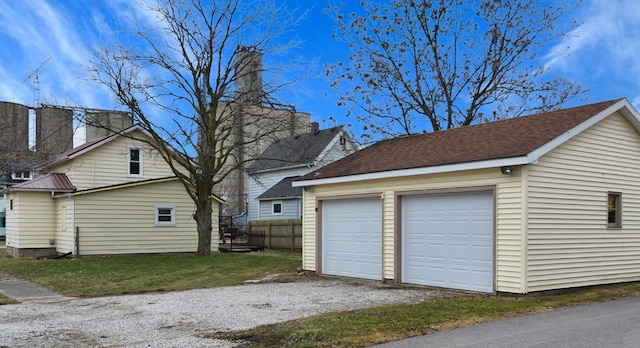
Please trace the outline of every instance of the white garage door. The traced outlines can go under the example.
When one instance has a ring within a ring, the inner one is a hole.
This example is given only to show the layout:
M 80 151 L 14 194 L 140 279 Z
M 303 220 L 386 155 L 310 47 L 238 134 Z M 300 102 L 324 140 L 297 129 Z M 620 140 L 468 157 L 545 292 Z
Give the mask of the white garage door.
M 322 273 L 326 274 L 378 280 L 382 280 L 382 200 L 377 199 L 355 199 L 324 201 L 322 205 Z
M 483 292 L 493 292 L 493 260 L 494 256 L 493 219 L 493 194 L 489 192 L 475 192 L 402 197 L 402 281 L 406 283 L 435 286 Z

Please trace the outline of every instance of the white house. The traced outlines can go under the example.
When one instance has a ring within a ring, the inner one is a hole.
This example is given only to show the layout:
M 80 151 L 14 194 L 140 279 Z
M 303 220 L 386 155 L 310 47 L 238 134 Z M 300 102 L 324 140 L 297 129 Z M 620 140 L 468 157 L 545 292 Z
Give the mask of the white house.
M 266 220 L 300 219 L 302 214 L 301 208 L 302 188 L 290 186 L 293 178 L 307 173 L 312 170 L 323 166 L 348 155 L 356 151 L 358 147 L 351 136 L 340 126 L 321 130 L 317 128 L 318 124 L 314 123 L 315 128 L 312 132 L 288 137 L 278 141 L 269 146 L 261 155 L 248 169 L 249 176 L 248 189 L 248 221 Z

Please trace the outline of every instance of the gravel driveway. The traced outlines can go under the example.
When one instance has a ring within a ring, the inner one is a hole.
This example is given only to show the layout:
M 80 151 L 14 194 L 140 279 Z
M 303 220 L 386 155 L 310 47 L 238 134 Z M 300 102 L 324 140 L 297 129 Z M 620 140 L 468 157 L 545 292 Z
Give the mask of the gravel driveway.
M 305 281 L 284 283 L 273 282 L 175 292 L 119 296 L 85 299 L 72 299 L 55 303 L 28 303 L 0 306 L 0 347 L 234 347 L 234 342 L 201 338 L 200 334 L 231 330 L 245 329 L 330 312 L 368 307 L 397 302 L 407 302 L 442 296 L 450 296 L 453 292 L 422 288 L 402 288 L 371 281 L 357 281 L 323 278 Z

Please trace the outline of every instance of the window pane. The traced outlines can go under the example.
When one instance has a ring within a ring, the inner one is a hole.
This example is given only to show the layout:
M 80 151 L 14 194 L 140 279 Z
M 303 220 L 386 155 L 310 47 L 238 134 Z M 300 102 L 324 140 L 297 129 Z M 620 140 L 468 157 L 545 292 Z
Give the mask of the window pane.
M 158 217 L 158 221 L 163 222 L 171 222 L 172 220 L 170 214 L 169 216 L 159 215 Z
M 273 212 L 274 214 L 278 214 L 282 212 L 282 207 L 280 203 L 275 203 L 277 204 L 273 204 Z
M 139 149 L 130 149 L 130 160 L 133 161 L 139 161 Z
M 621 227 L 622 212 L 621 199 L 621 193 L 608 193 L 607 210 L 607 217 L 608 227 Z
M 130 174 L 140 174 L 140 163 L 134 162 L 130 162 Z
M 615 217 L 616 207 L 616 199 L 615 195 L 609 194 L 608 199 L 608 222 L 611 223 L 615 223 L 616 221 Z

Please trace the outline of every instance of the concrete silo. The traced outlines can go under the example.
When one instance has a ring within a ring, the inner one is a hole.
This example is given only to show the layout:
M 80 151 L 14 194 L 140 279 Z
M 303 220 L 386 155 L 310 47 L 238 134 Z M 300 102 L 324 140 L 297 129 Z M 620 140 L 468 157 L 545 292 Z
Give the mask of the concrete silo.
M 86 111 L 86 141 L 90 141 L 96 139 L 104 137 L 132 126 L 133 122 L 130 114 L 126 112 L 110 111 Z
M 5 154 L 8 152 L 27 152 L 29 147 L 29 111 L 28 107 L 23 105 L 9 102 L 0 102 L 0 150 Z
M 54 106 L 44 106 L 36 109 L 36 152 L 45 159 L 65 152 L 73 147 L 73 110 Z

